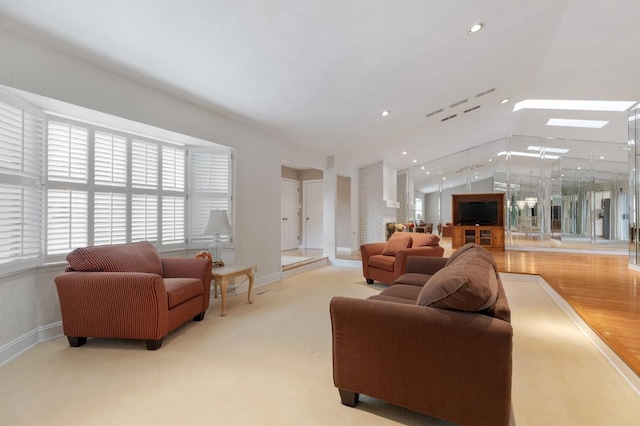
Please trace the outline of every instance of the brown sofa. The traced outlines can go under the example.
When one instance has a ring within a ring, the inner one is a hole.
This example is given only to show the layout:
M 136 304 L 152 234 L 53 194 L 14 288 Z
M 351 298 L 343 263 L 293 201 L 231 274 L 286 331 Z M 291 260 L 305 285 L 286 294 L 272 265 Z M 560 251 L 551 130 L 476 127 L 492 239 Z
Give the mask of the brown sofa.
M 344 405 L 355 406 L 360 393 L 438 418 L 465 425 L 508 425 L 511 417 L 512 331 L 509 306 L 492 257 L 484 248 L 471 244 L 462 247 L 449 258 L 408 257 L 407 274 L 400 277 L 394 285 L 367 299 L 336 297 L 330 303 L 332 330 L 334 383 Z
M 406 259 L 410 256 L 419 256 L 442 257 L 444 253 L 444 249 L 439 244 L 439 237 L 431 234 L 419 233 L 395 232 L 387 242 L 377 243 L 370 243 L 361 245 L 361 254 L 363 274 L 368 284 L 372 284 L 374 280 L 387 284 L 391 284 L 401 275 L 405 272 Z
M 67 256 L 68 268 L 54 279 L 59 297 L 64 332 L 73 348 L 86 343 L 88 337 L 127 339 L 141 339 L 146 341 L 147 349 L 154 350 L 161 346 L 164 336 L 189 320 L 202 321 L 209 304 L 211 277 L 211 260 L 200 258 L 161 258 L 153 245 L 147 241 L 129 244 L 97 246 L 76 249 Z

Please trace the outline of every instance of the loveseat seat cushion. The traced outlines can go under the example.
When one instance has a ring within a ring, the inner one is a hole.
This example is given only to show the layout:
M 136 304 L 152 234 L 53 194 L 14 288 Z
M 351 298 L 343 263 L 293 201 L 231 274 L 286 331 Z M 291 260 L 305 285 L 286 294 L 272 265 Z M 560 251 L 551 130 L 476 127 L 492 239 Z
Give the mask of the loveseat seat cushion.
M 143 241 L 134 243 L 114 245 L 95 246 L 78 248 L 70 252 L 66 258 L 69 264 L 69 269 L 74 271 L 93 272 L 135 272 L 152 273 L 162 276 L 163 272 L 162 261 L 156 249 L 150 242 Z
M 490 307 L 496 302 L 498 291 L 498 278 L 492 264 L 483 253 L 477 252 L 485 249 L 469 249 L 459 256 L 456 261 L 449 264 L 434 274 L 428 282 L 421 290 L 417 300 L 418 305 L 469 312 L 481 311 Z
M 430 279 L 432 275 L 425 274 L 421 273 L 406 273 L 395 279 L 393 285 L 399 284 L 403 284 L 421 287 L 427 283 L 429 279 Z
M 200 279 L 190 278 L 165 278 L 164 280 L 165 288 L 167 292 L 168 302 L 168 308 L 170 309 L 192 298 L 203 294 L 203 284 Z
M 408 301 L 414 305 L 422 288 L 414 285 L 400 284 L 389 287 L 384 290 L 378 295 L 371 296 L 370 298 L 375 300 L 378 299 L 382 300 L 386 300 L 385 298 L 401 299 L 404 301 Z
M 369 258 L 369 267 L 377 268 L 383 270 L 393 272 L 394 270 L 395 256 L 379 255 L 374 255 Z

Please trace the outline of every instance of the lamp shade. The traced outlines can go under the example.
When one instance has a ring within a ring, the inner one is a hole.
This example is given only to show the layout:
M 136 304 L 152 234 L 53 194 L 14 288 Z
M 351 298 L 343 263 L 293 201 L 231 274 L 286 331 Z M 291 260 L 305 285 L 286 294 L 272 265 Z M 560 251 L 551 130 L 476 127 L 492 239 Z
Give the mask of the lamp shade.
M 205 235 L 209 235 L 230 234 L 231 228 L 227 214 L 227 210 L 211 210 L 208 222 L 203 233 Z

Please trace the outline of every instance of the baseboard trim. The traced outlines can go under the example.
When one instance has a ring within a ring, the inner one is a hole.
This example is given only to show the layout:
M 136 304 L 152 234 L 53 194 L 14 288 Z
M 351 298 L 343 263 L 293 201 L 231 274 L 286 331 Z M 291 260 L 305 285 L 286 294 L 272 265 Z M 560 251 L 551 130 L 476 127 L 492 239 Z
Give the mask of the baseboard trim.
M 63 334 L 62 325 L 62 321 L 39 327 L 27 333 L 0 347 L 0 366 L 8 362 L 39 343 L 61 336 Z

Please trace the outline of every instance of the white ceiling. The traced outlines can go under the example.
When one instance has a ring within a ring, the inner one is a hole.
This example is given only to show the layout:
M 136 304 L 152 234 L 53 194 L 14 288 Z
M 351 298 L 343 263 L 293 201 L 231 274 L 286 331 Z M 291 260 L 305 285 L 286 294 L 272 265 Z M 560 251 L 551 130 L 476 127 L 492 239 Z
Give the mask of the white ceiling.
M 505 0 L 395 0 L 112 0 L 108 1 L 48 0 L 0 0 L 0 25 L 131 78 L 156 87 L 263 130 L 283 140 L 300 145 L 325 156 L 334 155 L 359 167 L 384 160 L 401 170 L 514 134 L 626 143 L 628 114 L 566 111 L 512 111 L 514 103 L 525 99 L 640 100 L 640 50 L 636 47 L 640 9 L 638 0 L 539 0 L 532 2 Z M 545 127 L 550 117 L 612 120 L 604 129 L 590 130 Z M 482 21 L 486 27 L 475 35 L 466 34 L 469 26 Z M 425 189 L 428 185 L 419 172 L 414 177 L 416 189 Z M 387 118 L 379 115 L 386 108 L 392 112 Z M 502 98 L 511 98 L 511 103 L 499 104 Z M 456 113 L 456 118 L 441 121 Z

